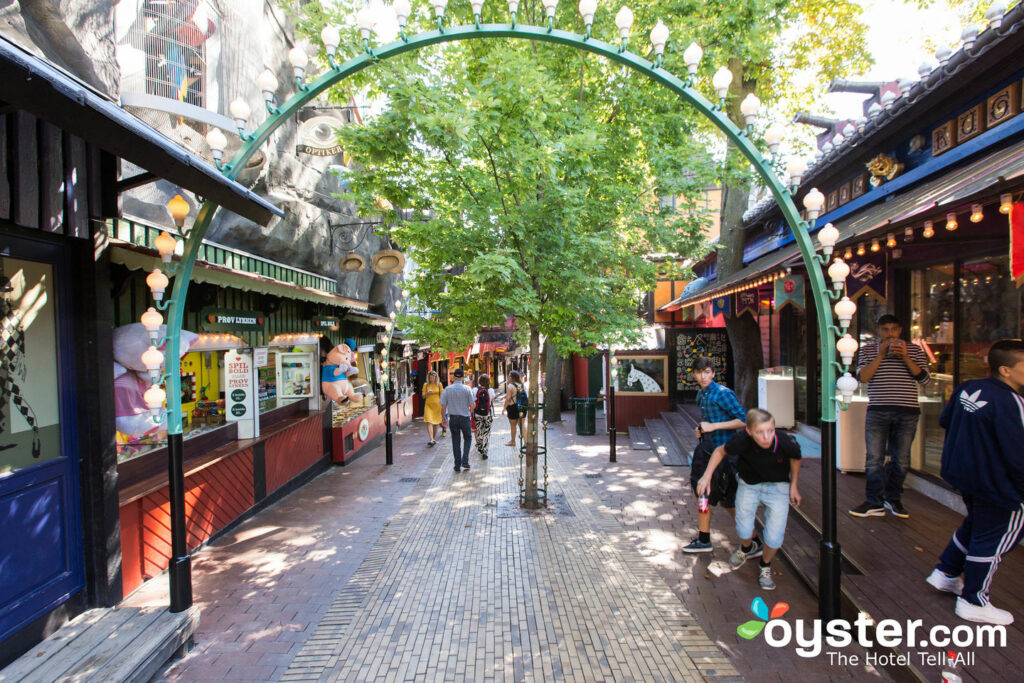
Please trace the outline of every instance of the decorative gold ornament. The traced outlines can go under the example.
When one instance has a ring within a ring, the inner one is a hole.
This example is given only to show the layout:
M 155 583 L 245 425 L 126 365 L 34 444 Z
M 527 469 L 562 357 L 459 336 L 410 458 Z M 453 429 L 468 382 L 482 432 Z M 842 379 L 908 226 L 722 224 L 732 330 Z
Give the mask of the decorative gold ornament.
M 870 184 L 876 188 L 886 181 L 894 178 L 900 174 L 904 168 L 904 165 L 900 163 L 893 157 L 884 154 L 880 154 L 866 164 L 866 167 L 871 174 Z
M 366 266 L 366 260 L 360 255 L 353 252 L 343 256 L 339 262 L 339 269 L 343 272 L 356 272 L 364 270 Z
M 376 252 L 372 257 L 372 269 L 378 274 L 401 273 L 405 264 L 405 258 L 401 251 L 391 249 L 387 249 Z

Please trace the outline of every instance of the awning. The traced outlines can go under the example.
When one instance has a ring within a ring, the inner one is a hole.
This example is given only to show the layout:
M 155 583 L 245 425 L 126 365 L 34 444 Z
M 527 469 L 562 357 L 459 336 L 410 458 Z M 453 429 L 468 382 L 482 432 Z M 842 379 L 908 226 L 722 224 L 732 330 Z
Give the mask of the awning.
M 336 295 L 325 291 L 286 283 L 259 275 L 202 262 L 197 262 L 192 272 L 192 282 L 203 282 L 246 291 L 254 291 L 290 299 L 302 300 L 347 308 L 365 310 L 370 303 Z M 149 271 L 162 266 L 160 259 L 149 250 L 127 245 L 114 244 L 110 247 L 111 261 L 123 265 L 131 270 L 144 270 Z
M 1024 179 L 1024 140 L 946 174 L 942 177 L 920 185 L 903 194 L 893 196 L 887 201 L 870 207 L 834 224 L 840 234 L 836 249 L 852 240 L 876 236 L 890 231 L 895 232 L 921 221 L 927 216 L 958 208 L 993 191 L 993 186 L 1013 183 L 1018 187 Z M 802 261 L 797 245 L 792 243 L 783 248 L 757 259 L 724 281 L 713 280 L 710 286 L 694 294 L 682 295 L 659 309 L 666 312 L 676 310 L 687 305 L 715 298 L 725 290 L 746 283 L 752 283 L 786 264 L 794 265 Z
M 390 327 L 392 320 L 388 317 L 375 314 L 365 311 L 369 306 L 365 306 L 362 311 L 352 311 L 345 316 L 345 319 L 355 322 L 372 325 L 385 328 Z
M 53 124 L 116 156 L 126 160 L 250 220 L 266 225 L 273 216 L 283 216 L 284 212 L 241 185 L 228 179 L 213 166 L 131 115 L 91 87 L 0 36 L 0 90 L 6 103 Z
M 469 354 L 470 356 L 477 355 L 482 355 L 487 353 L 502 352 L 506 350 L 506 345 L 501 342 L 475 342 L 471 348 Z

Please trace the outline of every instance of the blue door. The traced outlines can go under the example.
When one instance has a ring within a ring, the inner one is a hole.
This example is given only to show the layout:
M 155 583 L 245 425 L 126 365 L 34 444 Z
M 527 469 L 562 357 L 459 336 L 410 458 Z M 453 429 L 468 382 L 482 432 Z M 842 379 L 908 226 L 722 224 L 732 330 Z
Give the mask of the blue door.
M 0 237 L 0 642 L 30 622 L 54 608 L 83 588 L 82 528 L 73 401 L 73 357 L 66 282 L 69 270 L 59 245 L 4 237 Z

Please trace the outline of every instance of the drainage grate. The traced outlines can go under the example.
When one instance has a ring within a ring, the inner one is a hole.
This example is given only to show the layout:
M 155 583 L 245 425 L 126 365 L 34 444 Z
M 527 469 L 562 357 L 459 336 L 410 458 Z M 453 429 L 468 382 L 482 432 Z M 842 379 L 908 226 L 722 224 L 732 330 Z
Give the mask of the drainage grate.
M 403 477 L 398 481 L 405 483 L 415 483 L 420 481 L 420 477 Z
M 602 474 L 598 473 L 587 473 L 583 475 L 583 477 L 589 479 L 598 479 L 602 477 Z

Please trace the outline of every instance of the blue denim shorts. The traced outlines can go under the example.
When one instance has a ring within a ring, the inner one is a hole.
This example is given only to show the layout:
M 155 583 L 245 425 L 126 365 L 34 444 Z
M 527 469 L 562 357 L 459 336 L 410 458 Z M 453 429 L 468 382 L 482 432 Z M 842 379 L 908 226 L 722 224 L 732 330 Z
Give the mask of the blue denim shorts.
M 779 549 L 783 543 L 789 508 L 790 482 L 768 482 L 757 484 L 748 484 L 739 477 L 735 505 L 735 521 L 737 533 L 741 539 L 753 538 L 755 516 L 759 503 L 765 506 L 765 523 L 763 533 L 763 541 L 769 547 Z

